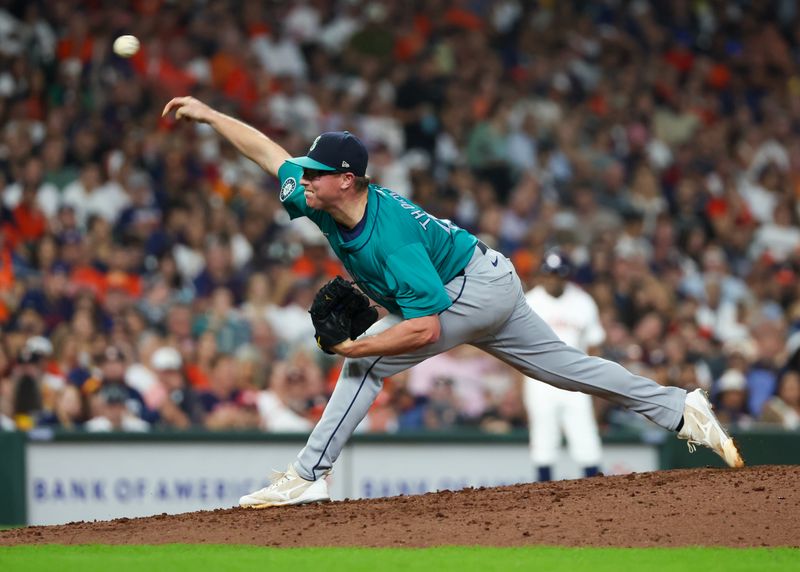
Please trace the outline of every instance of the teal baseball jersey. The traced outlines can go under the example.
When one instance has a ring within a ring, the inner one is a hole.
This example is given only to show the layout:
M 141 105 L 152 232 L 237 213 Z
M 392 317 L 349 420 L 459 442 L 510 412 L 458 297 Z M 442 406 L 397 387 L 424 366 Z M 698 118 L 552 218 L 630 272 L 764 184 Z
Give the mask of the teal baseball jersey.
M 320 228 L 333 250 L 360 288 L 376 302 L 392 313 L 401 315 L 405 319 L 437 314 L 448 308 L 452 302 L 443 286 L 464 269 L 474 253 L 477 238 L 446 220 L 440 220 L 398 194 L 377 185 L 369 185 L 365 226 L 361 233 L 351 241 L 344 240 L 335 221 L 328 213 L 308 207 L 304 195 L 304 188 L 300 183 L 303 168 L 285 161 L 278 172 L 281 185 L 280 199 L 291 218 L 307 216 Z

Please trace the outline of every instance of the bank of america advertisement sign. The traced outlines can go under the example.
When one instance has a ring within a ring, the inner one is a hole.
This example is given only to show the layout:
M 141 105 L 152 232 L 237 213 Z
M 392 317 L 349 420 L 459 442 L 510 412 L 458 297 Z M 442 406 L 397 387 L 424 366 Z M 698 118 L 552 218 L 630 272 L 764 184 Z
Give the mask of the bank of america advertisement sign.
M 274 444 L 194 443 L 190 444 L 146 443 L 30 443 L 27 450 L 28 524 L 53 524 L 79 520 L 106 520 L 111 518 L 144 516 L 164 513 L 173 514 L 191 511 L 235 506 L 240 496 L 265 485 L 271 468 L 284 468 L 297 452 L 297 446 L 292 444 Z

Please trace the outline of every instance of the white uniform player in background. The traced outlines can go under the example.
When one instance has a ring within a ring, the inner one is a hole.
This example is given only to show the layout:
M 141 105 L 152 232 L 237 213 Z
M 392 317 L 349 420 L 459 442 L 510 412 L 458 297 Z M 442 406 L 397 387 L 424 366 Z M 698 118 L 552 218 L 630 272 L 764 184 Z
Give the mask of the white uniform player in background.
M 598 474 L 602 451 L 591 395 L 563 390 L 531 378 L 526 378 L 524 396 L 529 419 L 531 454 L 539 482 L 552 480 L 552 468 L 560 449 L 562 431 L 566 438 L 570 455 L 583 470 L 585 477 Z M 566 255 L 558 251 L 550 251 L 545 256 L 541 269 L 542 283 L 526 293 L 527 302 L 565 343 L 589 354 L 597 354 L 597 347 L 605 340 L 605 332 L 599 320 L 598 308 L 591 296 L 568 280 L 572 272 L 572 266 Z

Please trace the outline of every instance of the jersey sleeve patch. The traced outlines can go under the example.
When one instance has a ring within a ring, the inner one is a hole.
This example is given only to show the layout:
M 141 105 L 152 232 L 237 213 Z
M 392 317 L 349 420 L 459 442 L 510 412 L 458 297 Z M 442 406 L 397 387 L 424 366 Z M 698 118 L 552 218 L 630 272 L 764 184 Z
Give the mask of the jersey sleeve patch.
M 296 179 L 292 177 L 285 179 L 281 187 L 279 197 L 280 201 L 283 202 L 295 191 L 298 185 Z
M 282 164 L 278 173 L 280 184 L 279 200 L 292 219 L 307 216 L 313 219 L 314 213 L 313 209 L 308 209 L 303 192 L 297 192 L 298 188 L 303 188 L 300 182 L 302 175 L 302 168 L 287 161 Z

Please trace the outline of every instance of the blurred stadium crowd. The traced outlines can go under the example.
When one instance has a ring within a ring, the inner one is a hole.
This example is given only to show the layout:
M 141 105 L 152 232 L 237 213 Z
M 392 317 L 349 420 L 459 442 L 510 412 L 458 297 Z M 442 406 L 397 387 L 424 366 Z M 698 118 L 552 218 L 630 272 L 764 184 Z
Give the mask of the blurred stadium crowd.
M 341 363 L 316 349 L 307 310 L 316 288 L 343 270 L 314 226 L 288 222 L 271 180 L 203 125 L 184 125 L 159 115 L 165 102 L 188 93 L 254 125 L 300 156 L 322 131 L 350 129 L 368 143 L 372 180 L 409 197 L 434 214 L 468 229 L 512 258 L 524 282 L 534 286 L 542 253 L 557 244 L 578 266 L 574 279 L 596 298 L 607 331 L 604 355 L 664 384 L 707 388 L 717 401 L 722 420 L 742 427 L 762 421 L 793 429 L 800 425 L 800 13 L 795 1 L 675 1 L 435 0 L 396 2 L 369 0 L 262 2 L 219 0 L 0 1 L 0 424 L 3 429 L 53 427 L 135 431 L 188 428 L 308 431 L 319 417 Z M 526 425 L 518 377 L 501 364 L 472 348 L 457 348 L 389 381 L 361 428 L 366 432 L 471 427 L 500 432 Z M 144 48 L 128 61 L 112 55 L 110 44 L 121 33 L 136 34 Z M 603 427 L 640 424 L 640 420 L 599 402 L 597 412 Z

